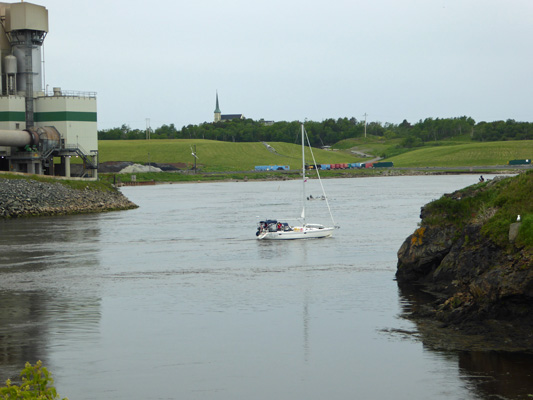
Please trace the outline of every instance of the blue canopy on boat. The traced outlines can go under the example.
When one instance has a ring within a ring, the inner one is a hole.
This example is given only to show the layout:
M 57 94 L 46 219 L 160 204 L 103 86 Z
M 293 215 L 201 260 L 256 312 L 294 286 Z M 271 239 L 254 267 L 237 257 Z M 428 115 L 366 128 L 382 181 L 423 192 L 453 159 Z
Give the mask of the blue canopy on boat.
M 273 220 L 267 219 L 269 220 L 261 221 L 259 222 L 262 224 L 266 224 L 268 225 L 273 224 L 277 224 L 278 221 L 277 220 Z

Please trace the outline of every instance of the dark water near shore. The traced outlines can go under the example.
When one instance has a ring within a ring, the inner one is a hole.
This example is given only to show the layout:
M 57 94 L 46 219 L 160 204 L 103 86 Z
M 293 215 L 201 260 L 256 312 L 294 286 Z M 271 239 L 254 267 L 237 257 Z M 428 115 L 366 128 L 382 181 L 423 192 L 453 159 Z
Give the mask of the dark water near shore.
M 324 181 L 337 222 L 341 227 L 331 239 L 266 243 L 255 239 L 256 217 L 299 216 L 299 182 L 210 183 L 123 188 L 125 195 L 141 207 L 135 210 L 107 214 L 0 221 L 0 380 L 17 375 L 26 361 L 42 360 L 53 373 L 59 393 L 73 400 L 98 399 L 208 399 L 522 399 L 533 393 L 533 360 L 530 356 L 477 352 L 447 352 L 431 350 L 416 334 L 417 326 L 400 315 L 410 307 L 410 300 L 400 293 L 394 279 L 397 251 L 404 239 L 417 228 L 420 206 L 442 194 L 477 182 L 477 176 L 442 176 L 344 179 Z M 325 222 L 324 201 L 310 201 L 308 213 Z

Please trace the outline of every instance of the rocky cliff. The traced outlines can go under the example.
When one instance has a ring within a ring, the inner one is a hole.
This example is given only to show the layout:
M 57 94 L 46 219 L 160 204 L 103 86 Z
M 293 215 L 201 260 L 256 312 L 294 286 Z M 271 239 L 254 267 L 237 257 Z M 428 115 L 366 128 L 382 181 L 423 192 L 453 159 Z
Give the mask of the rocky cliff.
M 106 186 L 93 182 L 69 182 L 64 182 L 49 180 L 38 180 L 25 178 L 7 179 L 0 176 L 0 219 L 33 216 L 58 215 L 97 212 L 131 209 L 138 207 L 126 198 L 122 193 L 110 186 Z
M 447 195 L 423 207 L 419 227 L 405 241 L 398 252 L 398 266 L 396 276 L 400 288 L 419 288 L 434 295 L 436 299 L 419 310 L 414 317 L 424 317 L 440 321 L 443 327 L 451 327 L 469 334 L 484 335 L 492 344 L 492 348 L 533 352 L 533 173 L 526 173 L 512 178 L 498 179 L 477 184 Z

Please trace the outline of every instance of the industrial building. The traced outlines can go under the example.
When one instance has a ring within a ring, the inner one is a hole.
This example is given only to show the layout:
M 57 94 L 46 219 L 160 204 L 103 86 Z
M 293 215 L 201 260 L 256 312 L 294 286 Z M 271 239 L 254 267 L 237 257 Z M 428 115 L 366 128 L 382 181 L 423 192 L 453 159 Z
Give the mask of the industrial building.
M 82 92 L 66 91 L 54 86 L 50 92 L 43 73 L 42 46 L 48 31 L 48 10 L 42 6 L 26 2 L 0 3 L 0 72 L 0 171 L 6 171 L 48 175 L 71 176 L 71 161 L 77 159 L 81 161 L 78 175 L 89 178 L 97 178 L 98 155 L 96 94 L 92 92 Z

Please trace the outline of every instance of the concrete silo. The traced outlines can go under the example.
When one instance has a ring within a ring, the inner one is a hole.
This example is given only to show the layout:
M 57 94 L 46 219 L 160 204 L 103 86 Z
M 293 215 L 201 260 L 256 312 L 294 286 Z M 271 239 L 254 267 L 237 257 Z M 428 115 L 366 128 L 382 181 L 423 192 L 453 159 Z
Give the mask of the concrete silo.
M 48 10 L 43 6 L 25 2 L 17 3 L 0 3 L 0 18 L 3 28 L 0 32 L 0 170 L 41 174 L 71 176 L 70 160 L 75 156 L 83 161 L 83 175 L 95 178 L 97 173 L 97 156 L 98 152 L 97 129 L 96 94 L 92 92 L 66 91 L 57 87 L 49 94 L 43 87 L 42 65 L 41 58 L 43 42 L 48 32 Z

